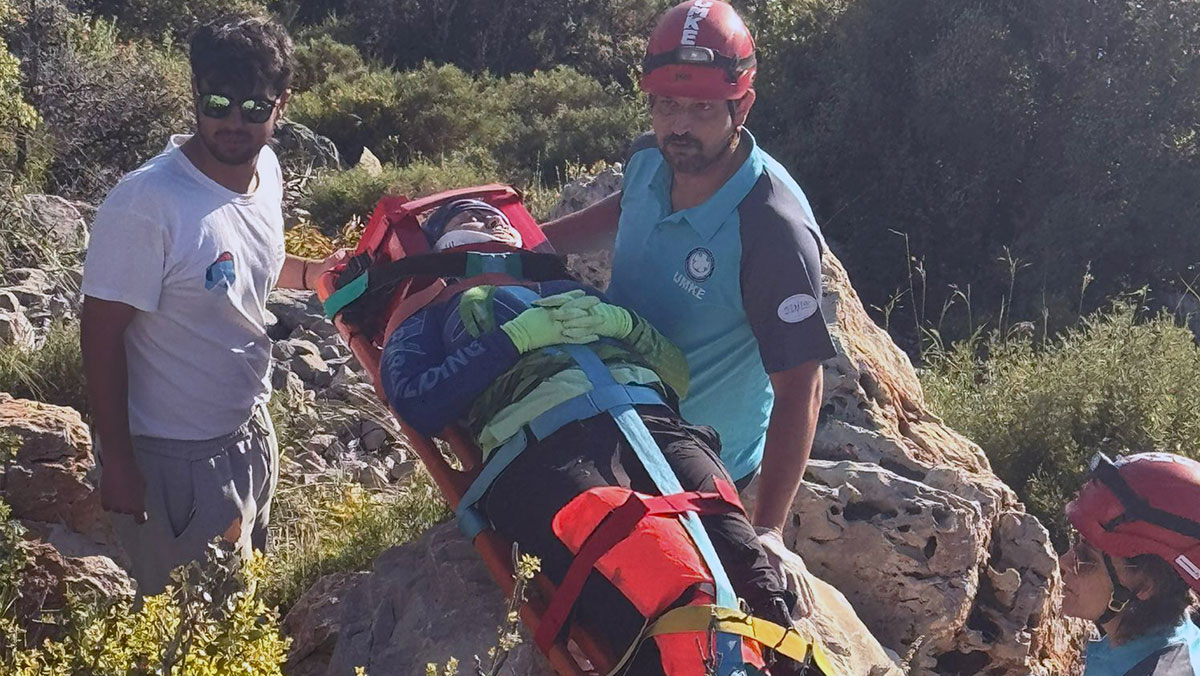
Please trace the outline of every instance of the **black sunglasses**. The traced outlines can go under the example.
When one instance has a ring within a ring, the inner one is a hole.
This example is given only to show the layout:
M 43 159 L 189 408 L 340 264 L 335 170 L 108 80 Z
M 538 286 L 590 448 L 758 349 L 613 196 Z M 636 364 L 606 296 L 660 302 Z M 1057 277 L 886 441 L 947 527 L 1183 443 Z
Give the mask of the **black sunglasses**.
M 198 107 L 200 112 L 207 117 L 218 119 L 226 118 L 236 106 L 240 108 L 243 120 L 256 124 L 261 124 L 267 121 L 274 110 L 278 100 L 255 99 L 251 98 L 236 102 L 230 97 L 221 94 L 209 93 L 198 96 Z

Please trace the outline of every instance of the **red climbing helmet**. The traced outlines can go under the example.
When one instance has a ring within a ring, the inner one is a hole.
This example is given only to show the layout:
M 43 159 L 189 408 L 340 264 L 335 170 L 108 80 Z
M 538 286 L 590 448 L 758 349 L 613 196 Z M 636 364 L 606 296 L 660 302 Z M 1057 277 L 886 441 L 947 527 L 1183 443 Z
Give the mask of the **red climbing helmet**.
M 1074 500 L 1066 506 L 1066 515 L 1084 540 L 1105 554 L 1127 558 L 1147 554 L 1156 555 L 1171 564 L 1192 589 L 1200 591 L 1200 462 L 1169 453 L 1142 453 L 1118 458 L 1115 462 L 1100 453 L 1093 459 L 1089 479 Z
M 718 0 L 687 0 L 669 10 L 661 17 L 650 38 L 643 64 L 641 88 L 650 94 L 712 100 L 734 100 L 742 98 L 751 87 L 756 71 L 755 48 L 753 38 L 741 19 L 730 5 Z

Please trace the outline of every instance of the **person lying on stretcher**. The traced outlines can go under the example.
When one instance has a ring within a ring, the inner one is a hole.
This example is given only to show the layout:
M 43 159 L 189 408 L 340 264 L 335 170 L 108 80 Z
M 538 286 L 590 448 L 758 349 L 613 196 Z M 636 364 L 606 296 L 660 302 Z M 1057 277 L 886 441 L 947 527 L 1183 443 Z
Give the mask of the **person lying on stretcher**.
M 681 352 L 638 315 L 608 303 L 602 293 L 570 279 L 508 286 L 476 286 L 404 319 L 387 341 L 380 368 L 382 386 L 393 409 L 419 431 L 431 436 L 453 422 L 465 426 L 491 463 L 511 444 L 524 447 L 497 477 L 473 509 L 492 528 L 541 560 L 543 571 L 560 586 L 581 543 L 610 509 L 624 502 L 630 490 L 649 495 L 662 494 L 614 416 L 604 411 L 562 412 L 563 404 L 598 387 L 596 368 L 634 394 L 636 413 L 684 490 L 718 494 L 731 503 L 725 510 L 698 517 L 735 592 L 749 607 L 750 614 L 790 628 L 793 598 L 770 563 L 732 488 L 732 480 L 719 460 L 719 441 L 712 428 L 689 425 L 677 414 L 677 401 L 688 389 L 688 367 Z M 636 644 L 624 674 L 701 675 L 719 651 L 700 634 L 668 635 L 638 642 L 645 624 L 677 605 L 714 602 L 714 583 L 678 519 L 650 517 L 639 522 L 639 531 L 603 555 L 575 602 L 572 616 L 603 636 L 618 656 Z M 478 200 L 458 200 L 432 213 L 422 227 L 436 252 L 491 241 L 521 247 L 521 237 L 500 211 Z M 731 648 L 748 674 L 788 674 L 798 665 L 783 658 L 767 671 L 772 657 L 748 640 Z

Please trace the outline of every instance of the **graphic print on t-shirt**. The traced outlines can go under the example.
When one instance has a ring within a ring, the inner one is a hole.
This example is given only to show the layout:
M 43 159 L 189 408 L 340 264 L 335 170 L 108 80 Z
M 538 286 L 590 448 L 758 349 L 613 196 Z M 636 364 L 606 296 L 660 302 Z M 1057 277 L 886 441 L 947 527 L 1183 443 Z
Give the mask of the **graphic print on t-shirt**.
M 230 252 L 226 251 L 221 253 L 213 263 L 209 265 L 206 271 L 205 282 L 206 289 L 211 290 L 217 289 L 228 290 L 235 280 L 235 269 L 233 256 Z

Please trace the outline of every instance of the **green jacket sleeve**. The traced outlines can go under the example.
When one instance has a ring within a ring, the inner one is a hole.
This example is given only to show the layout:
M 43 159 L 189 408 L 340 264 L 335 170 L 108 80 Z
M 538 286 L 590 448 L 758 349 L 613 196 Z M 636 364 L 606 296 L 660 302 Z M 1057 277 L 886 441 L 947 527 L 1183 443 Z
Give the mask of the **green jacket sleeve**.
M 681 400 L 685 397 L 689 388 L 689 368 L 685 357 L 680 349 L 659 332 L 648 322 L 630 310 L 633 321 L 633 329 L 624 341 L 643 357 L 650 366 L 659 376 L 665 385 L 671 388 Z

